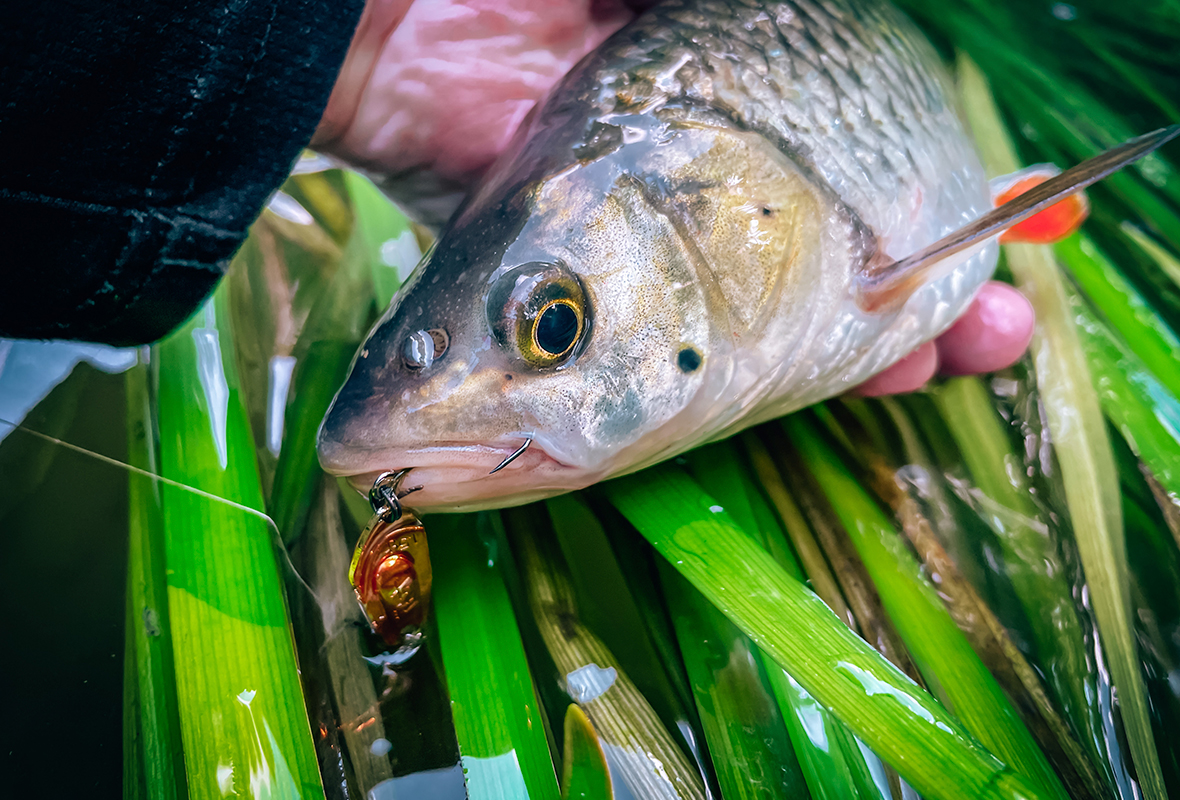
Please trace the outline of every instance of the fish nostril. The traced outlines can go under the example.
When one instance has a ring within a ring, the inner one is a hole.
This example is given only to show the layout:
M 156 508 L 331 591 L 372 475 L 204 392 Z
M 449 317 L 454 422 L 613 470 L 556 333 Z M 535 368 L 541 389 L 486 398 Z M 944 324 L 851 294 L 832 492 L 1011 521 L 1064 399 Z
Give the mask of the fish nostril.
M 449 337 L 445 330 L 439 329 L 415 331 L 406 338 L 402 351 L 403 362 L 407 368 L 414 370 L 429 368 L 437 359 L 442 357 L 449 345 Z

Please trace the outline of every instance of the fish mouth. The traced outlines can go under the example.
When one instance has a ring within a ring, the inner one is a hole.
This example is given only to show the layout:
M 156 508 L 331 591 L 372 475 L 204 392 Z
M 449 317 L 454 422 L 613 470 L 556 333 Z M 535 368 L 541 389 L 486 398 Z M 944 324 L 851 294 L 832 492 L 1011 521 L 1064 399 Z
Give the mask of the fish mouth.
M 321 465 L 331 474 L 346 478 L 355 489 L 366 496 L 378 477 L 387 472 L 409 470 L 401 482 L 400 496 L 405 497 L 404 505 L 418 512 L 472 511 L 518 505 L 584 487 L 596 481 L 584 471 L 553 459 L 535 440 L 522 452 L 518 452 L 528 436 L 495 445 L 463 443 L 438 444 L 419 448 L 357 448 L 339 445 L 321 450 Z M 516 457 L 497 470 L 514 453 Z

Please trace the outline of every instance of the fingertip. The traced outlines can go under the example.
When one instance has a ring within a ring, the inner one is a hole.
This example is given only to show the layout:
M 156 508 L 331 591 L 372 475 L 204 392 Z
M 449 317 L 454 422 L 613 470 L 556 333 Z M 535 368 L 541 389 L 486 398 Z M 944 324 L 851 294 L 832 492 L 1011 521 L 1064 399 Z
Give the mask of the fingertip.
M 1005 368 L 1019 360 L 1029 346 L 1035 326 L 1035 315 L 1030 302 L 1014 287 L 998 282 L 990 282 L 983 287 L 965 314 L 937 340 L 942 373 L 948 375 L 965 375 L 991 372 Z
M 893 365 L 854 389 L 853 394 L 869 397 L 912 392 L 922 388 L 936 373 L 939 363 L 938 349 L 932 341 L 923 344 L 910 354 Z

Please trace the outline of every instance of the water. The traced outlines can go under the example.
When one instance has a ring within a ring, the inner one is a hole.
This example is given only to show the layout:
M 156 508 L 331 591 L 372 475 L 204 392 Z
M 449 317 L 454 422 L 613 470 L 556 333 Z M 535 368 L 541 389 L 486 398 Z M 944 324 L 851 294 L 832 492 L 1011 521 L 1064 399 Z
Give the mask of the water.
M 0 442 L 0 628 L 4 655 L 0 660 L 0 685 L 5 686 L 4 724 L 0 726 L 0 784 L 15 795 L 100 798 L 120 796 L 122 783 L 122 705 L 127 517 L 127 475 L 122 471 L 16 431 Z M 116 458 L 126 457 L 122 378 L 82 364 L 30 412 L 25 424 Z

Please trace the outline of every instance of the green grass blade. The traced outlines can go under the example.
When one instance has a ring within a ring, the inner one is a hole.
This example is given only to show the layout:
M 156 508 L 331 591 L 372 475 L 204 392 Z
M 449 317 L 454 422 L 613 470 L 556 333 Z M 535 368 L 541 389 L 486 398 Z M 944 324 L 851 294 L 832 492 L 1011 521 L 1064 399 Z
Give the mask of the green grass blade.
M 613 794 L 609 769 L 599 738 L 584 711 L 576 704 L 570 704 L 567 709 L 564 724 L 564 756 L 562 780 L 562 800 L 612 800 Z
M 928 684 L 979 741 L 1012 767 L 1036 782 L 1046 796 L 1064 798 L 1065 791 L 1009 700 L 964 637 L 892 523 L 814 431 L 808 421 L 797 414 L 783 421 L 790 437 L 827 496 L 860 555 L 888 613 Z
M 133 638 L 126 635 L 124 651 L 123 713 L 122 721 L 123 749 L 122 797 L 126 800 L 145 800 L 148 796 L 144 773 L 142 735 L 140 731 L 140 718 L 141 714 L 138 696 L 138 680 Z M 127 602 L 126 625 L 129 631 L 135 622 L 131 603 Z
M 757 542 L 739 528 L 694 481 L 673 465 L 664 465 L 603 485 L 612 502 L 675 568 L 821 703 L 831 710 L 920 793 L 930 798 L 1032 798 L 1045 796 L 1034 785 L 979 746 L 944 708 L 846 627 L 821 600 L 797 580 L 789 576 Z
M 592 723 L 606 750 L 612 772 L 635 795 L 669 800 L 706 797 L 701 777 L 611 652 L 581 620 L 568 571 L 538 507 L 509 509 L 504 516 L 532 614 L 568 696 L 579 704 Z
M 316 456 L 316 438 L 322 420 L 339 386 L 343 383 L 356 350 L 381 309 L 385 307 L 399 284 L 398 271 L 386 263 L 410 245 L 396 246 L 404 236 L 414 239 L 406 220 L 365 178 L 347 171 L 338 178 L 347 195 L 337 197 L 331 193 L 327 179 L 299 184 L 316 187 L 319 195 L 336 203 L 351 202 L 353 223 L 340 263 L 331 281 L 310 308 L 293 353 L 297 359 L 284 418 L 284 434 L 268 506 L 285 542 L 290 543 L 299 535 L 320 473 Z
M 745 433 L 742 440 L 759 481 L 772 504 L 794 548 L 794 553 L 776 559 L 793 575 L 802 581 L 804 573 L 816 593 L 850 628 L 856 624 L 825 558 L 801 510 L 783 480 L 764 444 L 752 433 Z M 798 557 L 799 564 L 795 563 L 794 555 Z
M 793 543 L 814 535 L 839 582 L 843 596 L 854 616 L 853 630 L 857 632 L 887 659 L 921 686 L 924 680 L 881 602 L 880 594 L 850 538 L 833 509 L 833 505 L 804 464 L 799 454 L 778 426 L 768 425 L 760 431 L 774 451 L 773 456 L 786 480 L 790 482 L 807 521 L 800 529 L 789 528 Z
M 230 786 L 241 796 L 318 796 L 322 789 L 302 695 L 270 529 L 262 519 L 170 486 L 162 487 L 169 609 L 181 727 L 190 797 L 221 798 Z M 161 475 L 256 509 L 263 505 L 254 446 L 239 393 L 223 282 L 212 303 L 153 350 L 158 369 L 158 408 Z
M 129 530 L 127 656 L 137 711 L 134 722 L 137 729 L 136 745 L 141 761 L 143 786 L 146 797 L 173 800 L 186 797 L 184 757 L 182 748 L 166 587 L 165 559 L 159 485 L 143 475 L 131 474 L 129 480 Z M 151 472 L 156 470 L 147 369 L 141 366 L 128 371 L 126 378 L 128 413 L 128 458 L 132 465 Z
M 366 178 L 352 171 L 346 171 L 343 176 L 356 216 L 356 227 L 353 234 L 363 246 L 364 260 L 369 265 L 378 311 L 384 311 L 402 281 L 416 265 L 421 256 L 416 238 L 408 220 L 386 196 Z
M 545 501 L 554 536 L 569 574 L 581 621 L 600 639 L 673 735 L 698 721 L 692 711 L 693 700 L 687 679 L 676 667 L 682 661 L 676 644 L 661 650 L 654 635 L 656 618 L 661 615 L 667 620 L 667 609 L 658 590 L 654 566 L 632 549 L 617 551 L 613 548 L 605 528 L 581 495 L 569 494 Z M 627 565 L 639 571 L 650 566 L 647 576 L 628 579 L 621 561 L 632 557 L 635 563 Z M 650 593 L 643 591 L 645 584 L 652 584 Z M 671 637 L 671 623 L 669 619 L 667 627 Z
M 1065 720 L 1057 713 L 1036 672 L 1020 652 L 998 619 L 969 582 L 941 544 L 933 526 L 917 499 L 904 489 L 895 469 L 861 431 L 853 431 L 857 455 L 867 471 L 867 482 L 877 496 L 889 507 L 955 622 L 983 663 L 1009 698 L 1074 800 L 1103 798 L 1108 793 L 1091 764 L 1091 758 L 1100 758 L 1096 749 L 1089 757 L 1075 741 Z M 955 415 L 967 417 L 981 410 L 955 406 Z M 1085 642 L 1079 638 L 1075 643 L 1079 658 Z M 1006 461 L 995 465 L 1001 469 L 1015 461 Z M 1028 559 L 1037 564 L 1035 554 Z M 1067 595 L 1058 601 L 1072 599 Z
M 321 475 L 316 454 L 316 440 L 320 423 L 332 400 L 336 389 L 345 379 L 348 367 L 359 341 L 325 341 L 313 342 L 298 359 L 293 378 L 294 389 L 286 412 L 283 444 L 276 467 L 269 509 L 285 544 L 291 544 L 301 534 L 315 491 L 316 480 Z
M 494 545 L 481 541 L 477 527 L 483 517 L 445 515 L 428 518 L 427 528 L 432 539 L 433 602 L 441 655 L 470 800 L 494 800 L 505 797 L 556 800 L 559 792 L 538 703 L 517 624 L 497 565 Z
M 1167 276 L 1174 284 L 1180 287 L 1180 261 L 1165 248 L 1158 244 L 1142 231 L 1132 224 L 1125 222 L 1120 227 L 1121 231 L 1145 254 L 1153 260 L 1161 272 Z M 1180 248 L 1180 244 L 1173 242 L 1174 247 Z
M 346 243 L 355 224 L 344 183 L 345 171 L 338 169 L 330 162 L 312 151 L 305 150 L 281 190 L 290 196 L 310 214 L 316 226 L 338 243 Z
M 1144 362 L 1175 397 L 1180 397 L 1180 340 L 1087 235 L 1076 234 L 1055 245 L 1054 251 L 1059 261 L 1066 267 L 1088 299 L 1114 329 L 1118 331 L 1132 351 Z
M 1008 264 L 1019 285 L 1032 303 L 1038 320 L 1031 348 L 1036 372 L 1059 462 L 1079 552 L 1112 679 L 1118 692 L 1128 743 L 1147 800 L 1163 800 L 1166 794 L 1151 727 L 1147 697 L 1140 668 L 1131 619 L 1130 593 L 1117 473 L 1098 398 L 1073 321 L 1064 283 L 1049 247 L 1033 245 L 1011 245 L 1006 248 Z M 1021 167 L 984 78 L 975 65 L 963 57 L 959 66 L 963 105 L 989 174 L 1006 174 Z
M 1039 511 L 1030 494 L 1030 483 L 1022 470 L 1012 466 L 1020 461 L 980 379 L 972 377 L 949 379 L 933 393 L 936 402 L 960 452 L 973 484 L 988 501 L 981 515 L 995 533 L 1004 559 L 1007 575 L 1031 625 L 1035 644 L 1053 692 L 1095 764 L 1103 764 L 1103 725 L 1098 707 L 1090 700 L 1097 694 L 1087 658 L 1084 629 L 1074 604 L 1073 593 L 1067 571 L 1055 542 L 1045 532 Z
M 807 791 L 779 710 L 764 681 L 754 646 L 738 629 L 666 563 L 660 562 L 660 577 L 694 693 L 701 722 L 723 798 L 730 800 L 753 798 L 796 798 Z
M 746 531 L 754 532 L 764 548 L 788 574 L 800 581 L 806 580 L 794 553 L 810 551 L 819 557 L 817 567 L 827 572 L 827 565 L 802 515 L 774 466 L 769 454 L 754 433 L 742 437 L 751 465 L 770 498 L 775 500 L 775 511 L 757 491 L 733 443 L 725 442 L 695 451 L 687 457 L 697 482 L 710 487 L 710 493 Z M 788 733 L 806 788 L 814 798 L 879 798 L 889 793 L 878 786 L 877 771 L 883 785 L 888 779 L 878 756 L 864 753 L 849 730 L 813 698 L 761 649 L 756 652 Z M 827 578 L 835 595 L 820 598 L 834 611 L 833 601 L 849 615 L 844 624 L 855 624 L 829 572 Z M 793 529 L 791 540 L 797 549 L 792 552 L 774 515 L 777 510 L 786 528 Z M 807 576 L 814 589 L 817 581 Z
M 1143 132 L 1139 114 L 1121 114 L 1090 90 L 1071 67 L 1055 63 L 1053 52 L 1047 51 L 1017 5 L 976 2 L 974 10 L 923 0 L 903 0 L 901 6 L 916 13 L 926 27 L 933 29 L 977 60 L 984 68 L 1005 105 L 1026 134 L 1025 146 L 1035 159 L 1074 163 Z M 1130 209 L 1175 249 L 1180 248 L 1180 217 L 1175 210 L 1180 202 L 1180 181 L 1175 180 L 1176 170 L 1165 157 L 1158 153 L 1107 179 L 1094 192 L 1096 216 L 1124 217 Z M 1119 87 L 1119 94 L 1142 106 L 1149 99 L 1135 94 L 1124 78 L 1107 69 L 1108 82 Z M 1068 48 L 1091 66 L 1100 58 L 1084 47 Z M 1166 121 L 1157 117 L 1152 126 Z
M 1094 30 L 1086 27 L 1075 28 L 1075 33 L 1087 46 L 1090 50 L 1107 64 L 1113 72 L 1123 79 L 1128 86 L 1132 87 L 1158 108 L 1167 118 L 1180 121 L 1180 109 L 1164 93 L 1160 92 L 1147 76 L 1103 44 Z
M 1077 296 L 1071 293 L 1070 302 L 1078 323 L 1078 330 L 1089 366 L 1095 378 L 1101 404 L 1106 417 L 1115 425 L 1131 449 L 1171 498 L 1180 498 L 1180 401 L 1163 386 L 1138 358 L 1126 350 Z
M 816 800 L 840 800 L 847 798 L 877 800 L 885 796 L 875 784 L 864 755 L 856 746 L 856 741 L 849 730 L 779 666 L 766 657 L 764 662 L 772 689 L 780 707 L 811 796 Z
M 907 464 L 906 486 L 911 495 L 921 500 L 924 510 L 938 533 L 940 542 L 970 584 L 980 590 L 986 583 L 983 558 L 979 556 L 978 539 L 959 518 L 944 466 L 948 464 L 958 465 L 960 460 L 951 435 L 928 394 L 910 394 L 901 399 L 893 397 L 880 398 L 878 402 L 900 437 L 898 447 Z M 938 430 L 927 438 L 922 432 L 936 425 Z

